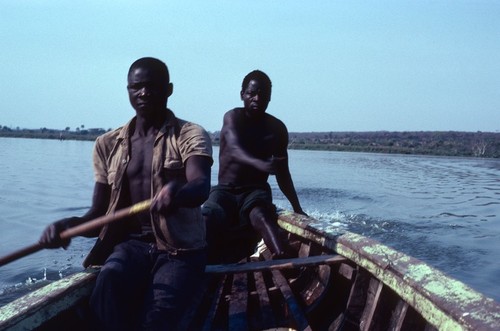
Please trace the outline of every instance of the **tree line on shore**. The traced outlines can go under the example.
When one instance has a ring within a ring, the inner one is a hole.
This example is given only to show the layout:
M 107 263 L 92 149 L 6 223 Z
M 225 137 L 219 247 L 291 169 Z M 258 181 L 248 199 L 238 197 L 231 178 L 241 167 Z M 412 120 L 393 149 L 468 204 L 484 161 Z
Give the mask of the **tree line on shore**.
M 290 148 L 307 149 L 316 149 L 342 151 L 350 151 L 407 154 L 479 157 L 500 158 L 500 133 L 482 132 L 438 131 L 398 132 L 376 131 L 374 132 L 338 132 L 290 133 Z
M 400 132 L 388 131 L 376 131 L 372 132 L 289 132 L 289 149 L 316 150 L 363 152 L 407 154 L 453 156 L 500 158 L 500 133 L 486 132 L 438 131 L 404 131 Z M 97 136 L 109 131 L 101 128 L 95 129 L 85 129 L 83 125 L 73 130 L 68 129 L 60 130 L 43 128 L 39 129 L 14 129 L 0 125 L 0 137 L 34 138 L 68 140 L 95 140 Z M 220 131 L 210 132 L 213 144 L 218 145 Z

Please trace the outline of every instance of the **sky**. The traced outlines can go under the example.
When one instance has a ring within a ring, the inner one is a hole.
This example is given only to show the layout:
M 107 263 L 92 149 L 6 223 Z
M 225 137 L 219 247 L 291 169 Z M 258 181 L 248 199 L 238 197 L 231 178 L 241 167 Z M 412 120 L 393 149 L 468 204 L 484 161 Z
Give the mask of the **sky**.
M 174 86 L 168 105 L 178 117 L 198 123 L 211 132 L 220 130 L 224 112 L 242 105 L 239 94 L 243 77 L 256 68 L 269 74 L 273 84 L 272 99 L 267 111 L 284 122 L 290 132 L 384 131 L 467 131 L 500 132 L 500 0 L 450 1 L 364 1 L 302 0 L 208 1 L 204 0 L 162 1 L 0 0 L 0 61 L 3 65 L 0 76 L 0 126 L 36 129 L 116 128 L 124 124 L 135 114 L 128 100 L 126 76 L 131 63 L 140 57 L 153 56 L 167 63 Z

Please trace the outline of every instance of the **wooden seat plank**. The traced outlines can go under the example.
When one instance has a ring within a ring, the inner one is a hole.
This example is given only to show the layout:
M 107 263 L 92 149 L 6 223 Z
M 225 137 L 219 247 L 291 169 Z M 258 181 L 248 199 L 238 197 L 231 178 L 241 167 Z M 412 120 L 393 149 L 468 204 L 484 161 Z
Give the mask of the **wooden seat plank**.
M 240 263 L 215 265 L 207 265 L 205 269 L 205 273 L 239 273 L 260 271 L 267 270 L 276 270 L 297 268 L 301 267 L 325 264 L 333 264 L 346 261 L 346 258 L 336 254 L 330 255 L 321 255 L 298 258 L 271 260 L 260 261 Z

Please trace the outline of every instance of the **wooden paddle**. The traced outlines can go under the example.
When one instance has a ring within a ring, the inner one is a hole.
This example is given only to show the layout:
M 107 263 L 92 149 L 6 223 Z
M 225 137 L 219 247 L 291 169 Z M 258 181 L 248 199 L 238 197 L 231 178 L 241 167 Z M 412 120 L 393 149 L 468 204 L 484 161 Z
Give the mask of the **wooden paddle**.
M 96 229 L 105 225 L 119 220 L 131 215 L 133 215 L 148 211 L 151 205 L 152 200 L 146 200 L 135 204 L 127 208 L 121 209 L 111 214 L 105 215 L 63 231 L 60 234 L 61 239 L 65 240 L 77 236 L 81 235 L 89 231 Z M 38 251 L 44 248 L 40 243 L 37 243 L 26 247 L 0 258 L 0 267 L 13 261 Z

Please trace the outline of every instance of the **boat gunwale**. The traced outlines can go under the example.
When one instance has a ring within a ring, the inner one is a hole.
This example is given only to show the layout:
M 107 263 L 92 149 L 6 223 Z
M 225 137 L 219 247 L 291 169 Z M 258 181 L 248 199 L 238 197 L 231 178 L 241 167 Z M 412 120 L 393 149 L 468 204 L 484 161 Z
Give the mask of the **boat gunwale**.
M 1 307 L 0 308 L 0 330 L 13 329 L 11 328 L 29 330 L 36 328 L 66 309 L 72 306 L 84 296 L 89 296 L 99 269 L 90 267 L 84 270 L 68 276 L 40 288 L 17 299 Z
M 330 223 L 284 210 L 279 210 L 278 223 L 285 230 L 300 237 L 306 238 L 347 258 L 368 271 L 381 282 L 392 290 L 418 312 L 422 317 L 439 330 L 457 330 L 500 329 L 500 304 L 494 300 L 476 291 L 468 286 L 421 261 L 387 246 L 373 239 L 344 230 Z

